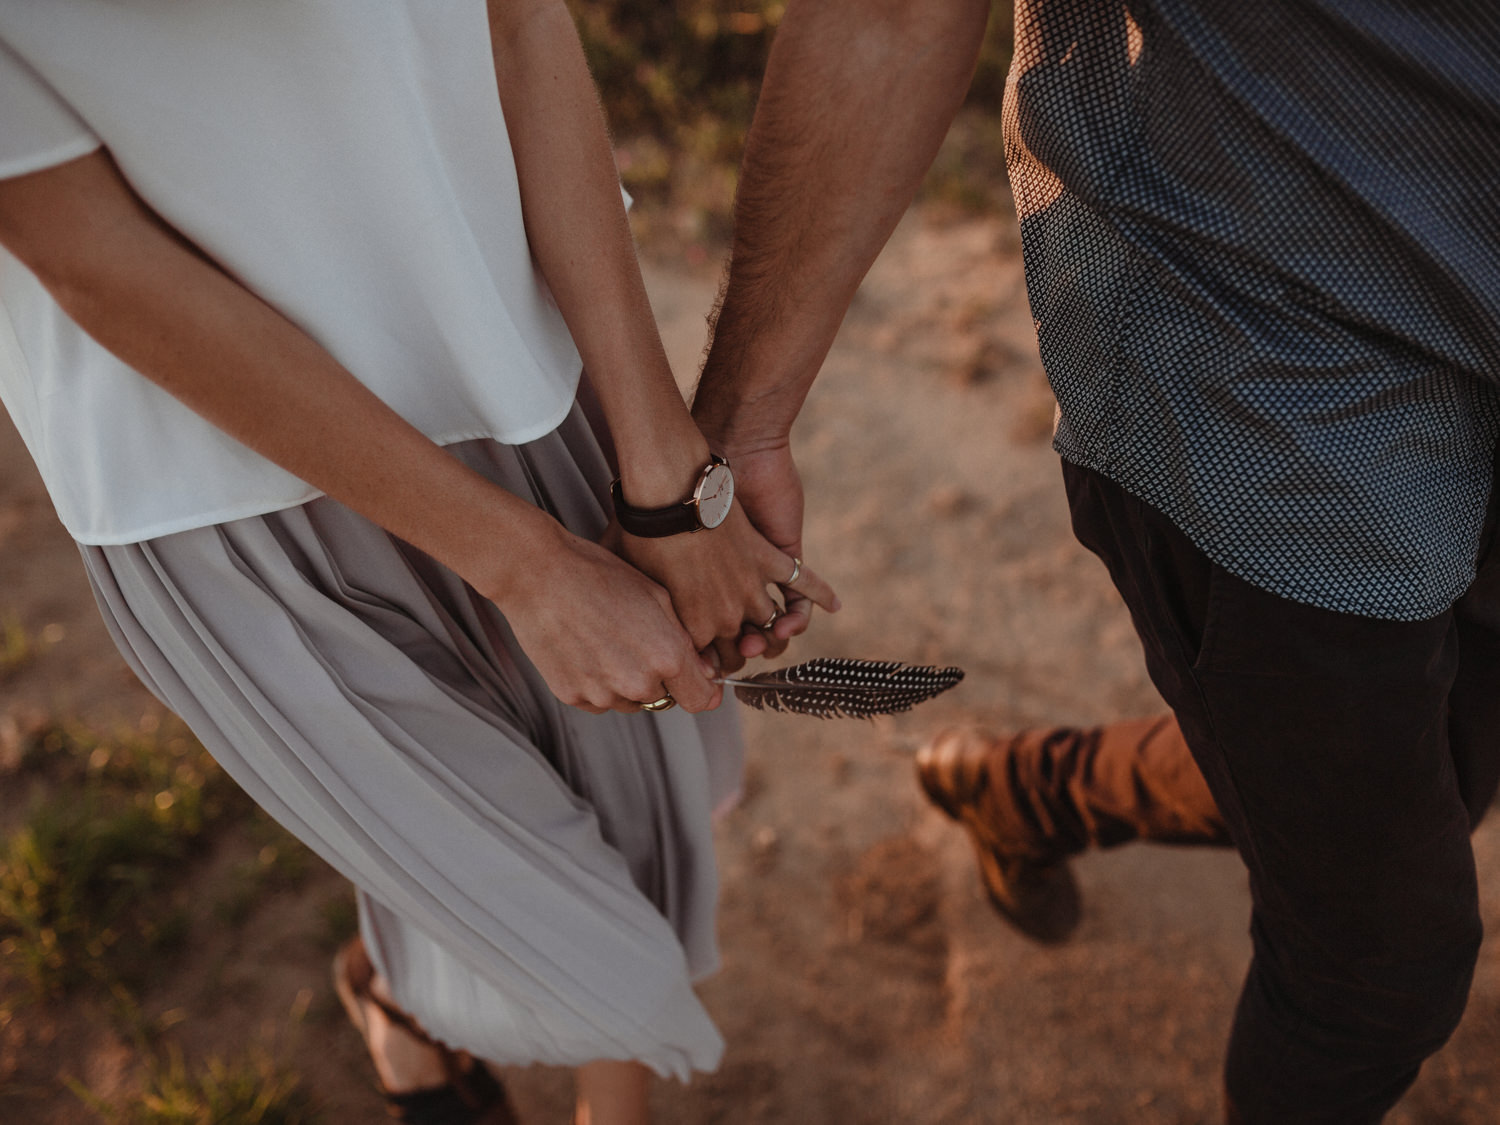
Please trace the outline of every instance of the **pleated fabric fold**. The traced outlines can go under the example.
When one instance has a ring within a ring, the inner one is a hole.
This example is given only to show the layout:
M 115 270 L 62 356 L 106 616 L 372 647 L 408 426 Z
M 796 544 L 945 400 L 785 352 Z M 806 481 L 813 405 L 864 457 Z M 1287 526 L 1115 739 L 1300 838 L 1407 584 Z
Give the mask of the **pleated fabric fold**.
M 360 888 L 361 930 L 397 1001 L 442 1041 L 500 1064 L 577 1064 L 599 1058 L 635 1059 L 678 1078 L 717 1066 L 723 1043 L 690 984 L 717 967 L 712 812 L 738 788 L 742 750 L 731 704 L 711 715 L 589 715 L 558 704 L 518 646 L 500 612 L 444 567 L 329 498 L 300 507 L 133 544 L 81 548 L 98 601 L 121 650 L 145 683 L 193 729 L 226 771 L 267 811 Z M 577 406 L 557 432 L 521 447 L 481 439 L 450 447 L 450 452 L 500 486 L 547 509 L 578 535 L 595 536 L 605 527 L 609 467 L 584 411 Z

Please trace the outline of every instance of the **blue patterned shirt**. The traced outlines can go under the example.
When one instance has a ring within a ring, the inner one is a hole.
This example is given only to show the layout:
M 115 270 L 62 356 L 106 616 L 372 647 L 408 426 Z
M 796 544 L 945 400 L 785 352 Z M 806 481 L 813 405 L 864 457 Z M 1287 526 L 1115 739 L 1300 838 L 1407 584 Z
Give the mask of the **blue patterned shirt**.
M 1440 613 L 1472 582 L 1500 421 L 1500 2 L 1476 0 L 1020 0 L 1006 107 L 1007 152 L 1022 231 L 1028 289 L 1044 361 L 1062 412 L 1054 446 L 1066 458 L 1108 476 L 1170 517 L 1209 557 L 1244 579 L 1287 598 L 1349 613 L 1410 621 Z

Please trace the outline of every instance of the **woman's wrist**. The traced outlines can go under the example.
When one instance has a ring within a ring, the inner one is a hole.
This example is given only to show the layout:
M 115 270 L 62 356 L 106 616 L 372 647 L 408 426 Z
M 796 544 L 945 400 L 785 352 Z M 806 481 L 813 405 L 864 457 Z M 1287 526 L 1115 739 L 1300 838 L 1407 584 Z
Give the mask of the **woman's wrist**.
M 537 587 L 572 534 L 548 513 L 486 480 L 469 480 L 470 487 L 452 492 L 457 503 L 434 506 L 423 520 L 423 528 L 409 540 L 463 578 L 475 590 L 505 611 L 536 595 Z
M 625 500 L 633 506 L 647 508 L 661 507 L 680 502 L 689 496 L 713 453 L 708 442 L 692 424 L 684 408 L 682 428 L 675 437 L 617 442 L 621 487 Z

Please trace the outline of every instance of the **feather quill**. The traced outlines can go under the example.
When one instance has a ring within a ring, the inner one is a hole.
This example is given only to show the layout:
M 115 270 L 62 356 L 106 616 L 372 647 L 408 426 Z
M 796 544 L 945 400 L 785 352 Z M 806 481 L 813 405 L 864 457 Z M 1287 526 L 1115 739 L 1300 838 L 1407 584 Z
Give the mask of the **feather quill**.
M 818 658 L 804 663 L 743 677 L 722 677 L 715 682 L 732 687 L 740 701 L 752 707 L 825 718 L 843 716 L 861 718 L 904 711 L 955 686 L 965 675 L 958 667 L 911 666 L 898 663 L 839 658 Z

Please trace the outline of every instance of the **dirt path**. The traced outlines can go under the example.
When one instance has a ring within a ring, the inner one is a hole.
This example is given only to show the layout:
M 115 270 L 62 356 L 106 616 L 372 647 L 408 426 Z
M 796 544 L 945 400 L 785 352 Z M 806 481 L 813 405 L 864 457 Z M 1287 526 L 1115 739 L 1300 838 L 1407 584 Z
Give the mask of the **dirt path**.
M 1078 938 L 1060 949 L 1039 949 L 1005 928 L 982 901 L 964 839 L 918 798 L 910 757 L 926 731 L 945 723 L 976 720 L 1002 727 L 1150 713 L 1158 707 L 1126 618 L 1100 566 L 1070 539 L 1049 431 L 1051 406 L 1035 355 L 1013 225 L 1000 220 L 945 222 L 911 216 L 871 274 L 799 426 L 796 446 L 809 494 L 807 559 L 840 588 L 847 610 L 819 620 L 797 655 L 829 654 L 959 664 L 969 672 L 961 688 L 913 715 L 864 725 L 747 713 L 751 757 L 746 800 L 721 826 L 723 970 L 703 991 L 730 1044 L 722 1070 L 686 1088 L 663 1084 L 657 1096 L 662 1122 L 830 1125 L 1001 1123 L 1193 1123 L 1214 1121 L 1219 1059 L 1247 950 L 1245 876 L 1231 853 L 1140 847 L 1086 857 L 1077 864 L 1087 910 Z M 320 918 L 343 891 L 317 875 L 232 930 L 206 927 L 146 1003 L 179 1010 L 194 1047 L 225 1052 L 244 1042 L 277 1042 L 331 1106 L 330 1122 L 379 1120 L 354 1037 L 338 1020 L 327 990 Z M 0 717 L 40 706 L 136 720 L 148 705 L 108 651 L 72 555 L 8 429 L 0 439 L 0 607 L 34 629 L 57 624 L 49 651 L 0 692 Z M 83 1005 L 17 1017 L 6 1029 L 9 1095 L 37 1123 L 94 1120 L 54 1079 L 60 1066 L 103 1090 L 130 1080 L 127 1047 L 100 1030 L 97 1009 Z M 1467 1021 L 1391 1120 L 1402 1124 L 1500 1121 L 1500 970 L 1493 941 L 1485 946 Z M 674 363 L 684 378 L 694 370 L 714 275 L 658 262 L 648 277 Z M 510 1076 L 528 1122 L 567 1120 L 566 1076 L 535 1070 Z M 1476 838 L 1482 880 L 1500 874 L 1500 829 L 1491 823 Z M 1490 894 L 1485 913 L 1493 928 L 1500 899 Z

